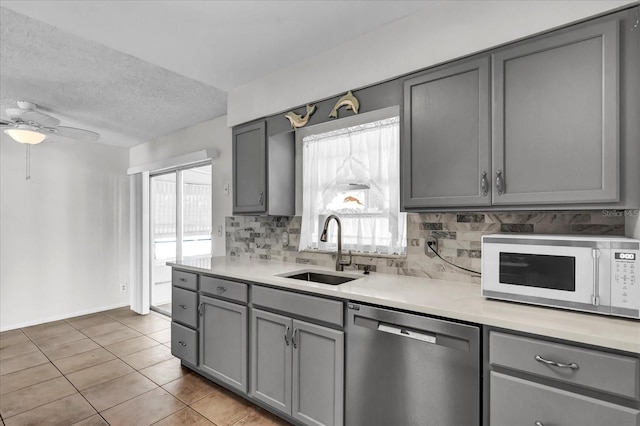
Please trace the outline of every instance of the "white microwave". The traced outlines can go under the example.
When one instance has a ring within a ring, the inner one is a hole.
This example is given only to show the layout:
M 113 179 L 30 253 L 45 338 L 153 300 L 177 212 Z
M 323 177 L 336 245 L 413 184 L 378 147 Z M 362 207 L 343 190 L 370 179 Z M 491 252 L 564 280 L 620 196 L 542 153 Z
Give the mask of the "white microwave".
M 491 298 L 631 318 L 640 319 L 640 240 L 622 237 L 525 234 L 494 234 L 482 236 L 482 295 Z

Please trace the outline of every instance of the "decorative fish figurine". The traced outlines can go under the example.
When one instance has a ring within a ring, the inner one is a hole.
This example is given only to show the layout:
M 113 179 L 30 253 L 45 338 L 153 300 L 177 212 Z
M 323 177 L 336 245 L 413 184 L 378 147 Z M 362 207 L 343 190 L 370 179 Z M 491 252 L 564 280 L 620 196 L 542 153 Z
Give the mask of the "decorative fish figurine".
M 353 95 L 351 91 L 348 91 L 348 93 L 341 97 L 337 102 L 331 111 L 329 115 L 330 118 L 338 118 L 338 111 L 341 107 L 346 106 L 346 110 L 353 110 L 355 114 L 358 114 L 359 106 L 359 102 L 357 98 Z
M 301 116 L 297 114 L 292 111 L 286 113 L 284 117 L 290 121 L 292 129 L 301 128 L 307 124 L 311 116 L 316 110 L 316 105 L 306 105 L 306 116 Z
M 354 202 L 360 205 L 364 205 L 360 202 L 360 200 L 355 197 L 351 196 L 348 196 L 344 198 L 343 202 Z

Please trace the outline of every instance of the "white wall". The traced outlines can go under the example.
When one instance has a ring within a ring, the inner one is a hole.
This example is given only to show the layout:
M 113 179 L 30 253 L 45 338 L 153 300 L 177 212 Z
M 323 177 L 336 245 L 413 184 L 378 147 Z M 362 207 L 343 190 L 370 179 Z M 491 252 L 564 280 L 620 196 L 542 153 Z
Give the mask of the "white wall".
M 226 115 L 179 131 L 170 135 L 155 139 L 130 149 L 130 166 L 132 167 L 163 160 L 201 150 L 215 148 L 219 151 L 220 156 L 212 161 L 212 173 L 213 185 L 212 189 L 213 205 L 213 256 L 225 256 L 225 244 L 224 229 L 225 217 L 232 214 L 231 188 L 232 184 L 232 154 L 231 131 L 226 124 Z M 225 195 L 223 189 L 225 184 L 230 186 L 229 195 Z M 223 236 L 218 238 L 217 233 L 218 226 L 222 226 Z
M 120 293 L 120 284 L 128 282 L 129 252 L 129 189 L 126 171 L 128 164 L 128 149 L 71 140 L 40 144 L 31 148 L 31 180 L 25 180 L 25 146 L 0 133 L 0 331 L 98 311 L 129 304 L 128 293 Z
M 441 1 L 410 17 L 397 21 L 341 46 L 230 91 L 228 95 L 228 125 L 231 126 L 339 94 L 480 51 L 614 9 L 635 1 L 629 0 L 586 1 L 582 0 L 544 1 L 521 0 L 517 1 Z M 336 31 L 330 27 L 326 31 Z

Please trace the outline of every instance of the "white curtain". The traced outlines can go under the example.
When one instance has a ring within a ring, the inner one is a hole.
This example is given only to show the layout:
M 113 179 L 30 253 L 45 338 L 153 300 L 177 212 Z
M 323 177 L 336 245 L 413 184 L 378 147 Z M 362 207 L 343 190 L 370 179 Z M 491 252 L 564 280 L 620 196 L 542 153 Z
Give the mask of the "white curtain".
M 328 243 L 318 242 L 325 218 L 332 213 L 341 218 L 344 249 L 356 252 L 401 255 L 406 253 L 406 214 L 400 211 L 399 188 L 399 116 L 387 119 L 321 134 L 311 135 L 303 138 L 303 206 L 300 250 L 319 249 L 333 251 L 337 245 L 337 229 L 334 224 L 330 228 Z

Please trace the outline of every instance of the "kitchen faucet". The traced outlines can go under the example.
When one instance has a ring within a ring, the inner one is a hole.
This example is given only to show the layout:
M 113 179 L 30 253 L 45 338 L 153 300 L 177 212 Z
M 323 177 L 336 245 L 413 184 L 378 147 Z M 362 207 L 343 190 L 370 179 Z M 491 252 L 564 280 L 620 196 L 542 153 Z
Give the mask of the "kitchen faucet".
M 345 266 L 350 266 L 352 263 L 352 257 L 351 250 L 349 250 L 349 258 L 348 262 L 342 262 L 342 244 L 341 225 L 341 221 L 337 216 L 332 214 L 328 216 L 324 223 L 323 229 L 322 233 L 320 237 L 320 241 L 327 242 L 328 238 L 328 229 L 329 223 L 331 219 L 335 219 L 337 224 L 338 229 L 337 242 L 337 252 L 336 267 L 336 271 L 343 271 Z

